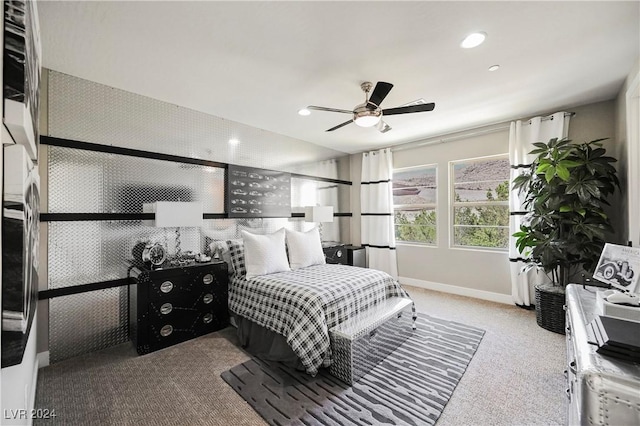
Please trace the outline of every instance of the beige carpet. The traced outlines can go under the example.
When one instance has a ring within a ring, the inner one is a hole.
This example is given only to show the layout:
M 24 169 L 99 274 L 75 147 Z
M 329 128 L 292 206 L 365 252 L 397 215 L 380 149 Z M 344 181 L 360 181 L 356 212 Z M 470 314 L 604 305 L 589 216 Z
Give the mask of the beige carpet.
M 59 363 L 40 370 L 36 400 L 36 408 L 56 409 L 56 420 L 40 421 L 34 424 L 201 425 L 261 425 L 265 423 L 242 398 L 220 378 L 220 373 L 250 358 L 237 346 L 233 328 L 228 329 L 141 357 L 136 355 L 131 345 L 126 344 Z M 516 307 L 406 287 L 416 302 L 418 311 L 479 327 L 486 330 L 482 343 L 439 420 L 437 425 L 501 425 L 560 424 L 564 422 L 564 336 L 554 334 L 537 327 L 534 313 Z

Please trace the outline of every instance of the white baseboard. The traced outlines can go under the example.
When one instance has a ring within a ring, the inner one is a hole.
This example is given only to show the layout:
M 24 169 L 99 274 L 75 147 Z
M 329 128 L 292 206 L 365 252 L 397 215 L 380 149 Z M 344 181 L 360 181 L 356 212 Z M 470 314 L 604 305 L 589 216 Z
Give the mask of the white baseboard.
M 405 277 L 399 277 L 398 280 L 401 283 L 416 287 L 443 292 L 453 294 L 470 297 L 506 304 L 513 305 L 514 303 L 510 294 L 508 295 L 463 287 L 440 283 L 428 281 Z
M 43 368 L 49 366 L 50 362 L 50 351 L 47 351 L 38 353 L 37 352 L 38 368 Z

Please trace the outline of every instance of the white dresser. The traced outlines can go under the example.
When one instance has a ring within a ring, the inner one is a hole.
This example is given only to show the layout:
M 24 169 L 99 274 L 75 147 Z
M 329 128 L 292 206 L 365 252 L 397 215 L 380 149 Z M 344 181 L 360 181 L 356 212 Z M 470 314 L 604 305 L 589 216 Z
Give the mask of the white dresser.
M 613 426 L 640 425 L 640 365 L 601 355 L 596 352 L 597 346 L 589 342 L 586 326 L 591 322 L 594 317 L 596 288 L 570 284 L 567 288 L 566 295 L 567 327 L 566 331 L 567 353 L 567 367 L 566 374 L 568 387 L 566 391 L 569 399 L 567 421 L 568 425 L 609 425 Z

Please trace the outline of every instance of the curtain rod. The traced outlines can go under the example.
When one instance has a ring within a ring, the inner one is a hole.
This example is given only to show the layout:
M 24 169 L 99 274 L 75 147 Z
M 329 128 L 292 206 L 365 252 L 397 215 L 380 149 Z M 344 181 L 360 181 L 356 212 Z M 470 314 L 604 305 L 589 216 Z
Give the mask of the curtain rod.
M 439 137 L 431 138 L 422 142 L 410 142 L 392 147 L 391 148 L 392 152 L 400 151 L 425 146 L 449 142 L 470 137 L 479 136 L 493 133 L 510 128 L 511 121 L 508 122 L 502 122 L 484 126 L 485 128 L 479 128 L 468 131 L 454 136 L 437 138 Z M 553 115 L 542 116 L 542 121 L 552 120 Z M 575 116 L 576 112 L 565 112 L 565 117 Z M 528 121 L 530 125 L 530 119 L 518 119 L 513 121 Z

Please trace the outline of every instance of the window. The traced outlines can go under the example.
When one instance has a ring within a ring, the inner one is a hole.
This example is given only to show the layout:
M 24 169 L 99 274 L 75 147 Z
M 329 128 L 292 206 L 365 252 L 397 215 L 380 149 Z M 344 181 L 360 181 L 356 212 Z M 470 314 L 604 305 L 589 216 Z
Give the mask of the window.
M 509 234 L 509 208 L 508 203 L 510 166 L 507 154 L 503 155 L 487 157 L 450 162 L 450 169 L 453 234 L 452 242 L 453 246 L 507 249 Z
M 436 227 L 437 165 L 427 165 L 417 167 L 398 169 L 394 170 L 393 179 L 393 195 L 395 235 L 397 241 L 436 245 Z

